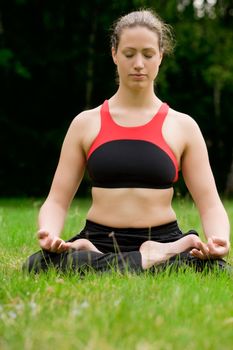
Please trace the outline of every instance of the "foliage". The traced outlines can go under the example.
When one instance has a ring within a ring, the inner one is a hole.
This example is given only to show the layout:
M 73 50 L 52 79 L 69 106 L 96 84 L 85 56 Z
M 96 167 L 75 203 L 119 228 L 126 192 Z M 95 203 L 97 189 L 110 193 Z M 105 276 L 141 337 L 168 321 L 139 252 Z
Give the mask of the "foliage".
M 70 122 L 81 110 L 96 106 L 113 94 L 116 88 L 115 81 L 115 70 L 111 60 L 109 42 L 109 29 L 112 23 L 118 16 L 140 7 L 150 7 L 156 10 L 163 19 L 173 26 L 177 44 L 174 55 L 164 60 L 156 86 L 156 90 L 161 99 L 166 100 L 173 108 L 192 115 L 198 122 L 205 136 L 209 150 L 211 163 L 220 189 L 224 189 L 232 155 L 232 128 L 233 44 L 233 2 L 228 0 L 208 1 L 175 0 L 163 1 L 141 0 L 115 1 L 95 0 L 91 2 L 85 1 L 63 0 L 55 1 L 3 0 L 0 6 L 0 93 L 2 97 L 0 107 L 0 136 L 1 144 L 0 195 L 39 195 L 47 192 L 54 172 L 63 138 Z M 86 192 L 87 181 L 86 177 L 81 192 Z

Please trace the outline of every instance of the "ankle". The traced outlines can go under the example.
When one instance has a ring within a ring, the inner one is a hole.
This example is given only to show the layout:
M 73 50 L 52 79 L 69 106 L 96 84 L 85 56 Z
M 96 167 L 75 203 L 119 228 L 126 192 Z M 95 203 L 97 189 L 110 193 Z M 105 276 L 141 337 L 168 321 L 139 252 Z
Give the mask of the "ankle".
M 201 241 L 199 237 L 193 234 L 190 234 L 189 236 L 190 244 L 190 248 L 198 248 L 198 245 L 200 241 Z

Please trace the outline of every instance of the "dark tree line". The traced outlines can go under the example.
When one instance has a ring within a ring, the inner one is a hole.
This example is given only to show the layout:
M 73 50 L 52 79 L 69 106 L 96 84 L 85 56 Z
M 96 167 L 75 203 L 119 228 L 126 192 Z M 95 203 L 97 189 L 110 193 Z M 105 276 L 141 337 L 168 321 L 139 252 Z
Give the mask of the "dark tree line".
M 57 163 L 63 138 L 71 120 L 83 109 L 94 107 L 113 94 L 116 88 L 115 77 L 115 68 L 111 59 L 109 41 L 109 29 L 113 21 L 119 16 L 140 7 L 150 7 L 157 11 L 164 20 L 173 26 L 177 43 L 174 54 L 164 60 L 155 88 L 160 98 L 166 101 L 174 108 L 191 115 L 199 124 L 207 142 L 211 163 L 219 190 L 233 193 L 233 168 L 232 161 L 233 143 L 232 138 L 233 114 L 233 0 L 204 1 L 197 7 L 192 0 L 144 1 L 137 0 L 119 1 L 94 0 L 90 1 L 76 0 L 2 0 L 0 7 L 0 143 L 0 196 L 15 195 L 46 195 Z M 80 189 L 83 193 L 87 190 L 88 178 Z

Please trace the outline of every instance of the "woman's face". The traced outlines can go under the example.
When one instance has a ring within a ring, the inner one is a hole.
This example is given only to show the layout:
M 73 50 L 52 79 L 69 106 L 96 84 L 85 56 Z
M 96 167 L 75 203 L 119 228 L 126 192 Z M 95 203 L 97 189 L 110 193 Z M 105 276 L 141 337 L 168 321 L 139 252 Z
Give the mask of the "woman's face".
M 117 66 L 120 85 L 122 84 L 131 88 L 143 88 L 152 85 L 157 75 L 162 58 L 162 54 L 159 48 L 158 35 L 154 32 L 145 27 L 138 26 L 131 28 L 125 28 L 121 34 L 117 51 L 113 47 L 112 51 L 112 55 L 114 62 Z

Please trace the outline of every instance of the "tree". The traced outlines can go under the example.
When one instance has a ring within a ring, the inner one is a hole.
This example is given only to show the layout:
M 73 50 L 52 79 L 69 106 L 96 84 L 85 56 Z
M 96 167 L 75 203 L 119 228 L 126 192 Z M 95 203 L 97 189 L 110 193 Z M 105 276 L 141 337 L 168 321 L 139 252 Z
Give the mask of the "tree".
M 166 58 L 163 62 L 156 86 L 156 90 L 160 98 L 166 101 L 174 108 L 192 115 L 198 122 L 205 136 L 209 149 L 211 161 L 219 188 L 224 189 L 232 157 L 232 84 L 232 54 L 233 50 L 232 25 L 233 6 L 231 0 L 212 1 L 170 0 L 132 0 L 118 1 L 94 0 L 90 2 L 82 0 L 48 0 L 2 0 L 0 7 L 0 92 L 2 97 L 0 107 L 1 171 L 0 195 L 39 195 L 47 193 L 57 162 L 62 141 L 70 121 L 83 109 L 93 107 L 112 95 L 116 89 L 115 78 L 115 69 L 111 59 L 109 41 L 109 29 L 112 23 L 117 17 L 140 7 L 150 7 L 158 12 L 165 21 L 173 26 L 177 42 L 174 55 Z

